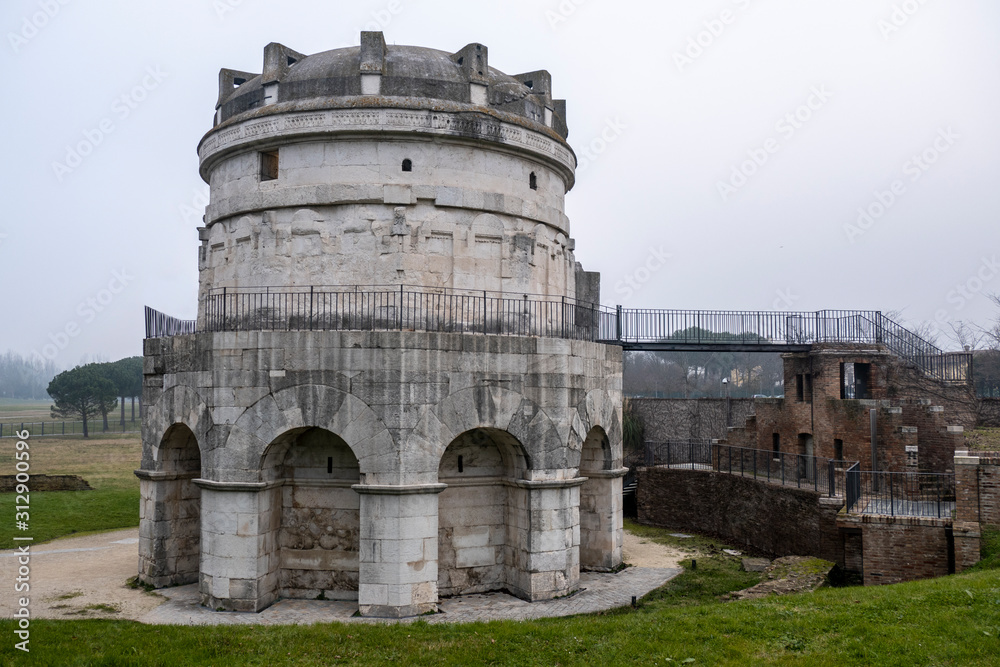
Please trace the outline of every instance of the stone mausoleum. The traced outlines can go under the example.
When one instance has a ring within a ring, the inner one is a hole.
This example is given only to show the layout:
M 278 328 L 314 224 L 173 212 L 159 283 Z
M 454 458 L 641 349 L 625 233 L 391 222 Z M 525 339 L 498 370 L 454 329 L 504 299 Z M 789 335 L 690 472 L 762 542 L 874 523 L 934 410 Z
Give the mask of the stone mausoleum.
M 145 346 L 145 374 L 139 575 L 155 587 L 198 582 L 202 604 L 220 610 L 259 612 L 279 598 L 357 600 L 362 616 L 403 617 L 434 611 L 439 597 L 502 590 L 534 602 L 574 592 L 582 569 L 610 571 L 622 564 L 621 348 L 600 344 L 599 277 L 576 264 L 563 199 L 574 183 L 575 156 L 567 141 L 566 104 L 552 98 L 551 77 L 545 70 L 509 76 L 489 66 L 487 47 L 473 43 L 456 52 L 386 44 L 381 32 L 364 32 L 359 46 L 305 56 L 277 43 L 266 46 L 261 72 L 221 71 L 214 125 L 199 145 L 200 173 L 212 191 L 200 235 L 198 321 L 182 322 L 153 313 Z

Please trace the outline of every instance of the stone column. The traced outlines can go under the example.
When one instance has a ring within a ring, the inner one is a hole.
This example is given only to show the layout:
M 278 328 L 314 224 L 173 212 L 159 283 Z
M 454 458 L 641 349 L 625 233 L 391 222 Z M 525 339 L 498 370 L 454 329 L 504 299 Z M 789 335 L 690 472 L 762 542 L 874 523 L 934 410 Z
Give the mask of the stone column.
M 622 564 L 623 526 L 622 487 L 624 475 L 628 473 L 628 467 L 615 470 L 584 471 L 585 481 L 580 489 L 580 567 L 585 570 L 600 571 L 613 571 Z
M 957 452 L 954 461 L 956 492 L 956 508 L 953 529 L 955 557 L 955 571 L 960 572 L 980 561 L 980 491 L 978 481 L 980 459 L 975 456 L 968 456 L 966 452 Z
M 134 472 L 140 480 L 140 496 L 139 574 L 140 580 L 157 588 L 192 583 L 198 580 L 199 558 L 199 519 L 200 515 L 199 490 L 192 482 L 199 473 L 172 473 L 138 470 Z
M 359 484 L 352 487 L 361 497 L 360 515 L 359 610 L 362 616 L 398 618 L 437 611 L 438 494 L 448 487 L 444 484 L 429 484 L 400 486 Z
M 509 519 L 509 523 L 521 527 L 519 539 L 513 543 L 516 563 L 511 579 L 512 588 L 518 596 L 531 601 L 551 599 L 572 592 L 579 584 L 580 558 L 580 526 L 579 521 L 580 489 L 586 478 L 549 480 L 517 480 L 514 486 L 524 490 L 518 502 L 512 504 L 510 511 L 520 512 L 521 516 Z
M 215 610 L 259 612 L 276 600 L 280 558 L 277 543 L 277 533 L 280 527 L 280 483 L 223 483 L 197 479 L 197 483 L 202 489 L 202 550 L 199 588 L 202 605 Z

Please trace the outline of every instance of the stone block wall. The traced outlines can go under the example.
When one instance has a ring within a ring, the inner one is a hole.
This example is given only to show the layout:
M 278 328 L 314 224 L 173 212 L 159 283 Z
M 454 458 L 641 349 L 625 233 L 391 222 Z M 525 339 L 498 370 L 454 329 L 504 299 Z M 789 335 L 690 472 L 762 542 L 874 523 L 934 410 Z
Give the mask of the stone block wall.
M 641 523 L 714 535 L 731 543 L 774 555 L 792 555 L 815 556 L 843 564 L 844 559 L 836 524 L 837 513 L 843 505 L 842 501 L 829 502 L 820 494 L 812 491 L 765 484 L 751 479 L 723 473 L 650 467 L 638 469 L 638 517 Z
M 201 460 L 196 487 L 201 493 L 200 587 L 203 603 L 211 607 L 255 612 L 279 597 L 355 597 L 364 615 L 416 615 L 433 609 L 439 594 L 505 588 L 531 601 L 570 593 L 579 578 L 582 544 L 591 568 L 612 569 L 621 563 L 621 350 L 574 340 L 405 332 L 244 332 L 194 335 L 147 340 L 143 471 L 149 481 L 149 498 L 168 493 L 161 477 L 172 464 L 163 447 L 168 429 L 184 424 Z M 155 529 L 152 513 L 143 517 L 142 553 L 150 581 L 178 551 L 157 547 L 152 532 L 179 529 L 175 520 Z M 469 435 L 484 431 L 500 446 L 490 454 Z M 587 524 L 581 527 L 581 485 L 592 482 L 586 492 Z
M 638 414 L 644 425 L 645 440 L 653 442 L 664 442 L 670 440 L 709 439 L 724 439 L 729 426 L 742 426 L 748 417 L 755 413 L 755 404 L 763 399 L 676 399 L 630 398 L 629 403 L 633 411 Z

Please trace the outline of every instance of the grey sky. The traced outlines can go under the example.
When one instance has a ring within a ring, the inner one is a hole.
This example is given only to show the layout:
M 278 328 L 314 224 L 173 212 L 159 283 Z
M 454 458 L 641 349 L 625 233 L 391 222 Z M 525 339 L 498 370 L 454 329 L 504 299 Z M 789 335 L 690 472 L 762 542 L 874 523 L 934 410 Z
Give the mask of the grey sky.
M 985 322 L 994 315 L 985 294 L 1000 291 L 997 218 L 1000 172 L 1000 8 L 994 0 L 836 0 L 731 0 L 655 2 L 580 0 L 485 3 L 415 0 L 349 2 L 218 0 L 163 3 L 108 0 L 6 0 L 0 10 L 0 60 L 10 97 L 2 109 L 6 156 L 0 163 L 6 214 L 0 222 L 0 279 L 4 317 L 0 330 L 0 350 L 54 352 L 57 366 L 72 367 L 86 354 L 114 358 L 141 353 L 143 304 L 179 317 L 195 316 L 197 228 L 206 187 L 197 175 L 196 143 L 211 126 L 220 67 L 260 71 L 263 47 L 272 40 L 308 54 L 358 43 L 361 29 L 384 29 L 387 41 L 456 51 L 471 41 L 489 46 L 491 65 L 508 73 L 548 69 L 556 97 L 567 98 L 570 142 L 585 165 L 566 201 L 579 261 L 603 275 L 603 302 L 635 307 L 817 310 L 827 308 L 902 309 L 911 323 L 939 318 Z M 859 208 L 876 214 L 859 224 Z M 67 156 L 82 143 L 85 156 Z

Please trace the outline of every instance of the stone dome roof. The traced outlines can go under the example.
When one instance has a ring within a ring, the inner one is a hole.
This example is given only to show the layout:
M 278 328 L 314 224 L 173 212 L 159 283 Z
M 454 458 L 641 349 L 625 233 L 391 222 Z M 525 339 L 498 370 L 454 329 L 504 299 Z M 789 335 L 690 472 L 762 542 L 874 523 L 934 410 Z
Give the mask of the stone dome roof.
M 556 135 L 564 141 L 569 136 L 565 120 L 565 101 L 551 99 L 551 75 L 543 70 L 511 76 L 489 66 L 487 46 L 471 43 L 456 53 L 421 47 L 387 45 L 381 32 L 362 33 L 362 45 L 331 50 L 307 56 L 274 42 L 265 48 L 263 73 L 259 74 L 223 69 L 220 73 L 220 92 L 215 125 L 270 105 L 282 105 L 274 112 L 326 106 L 428 108 L 446 110 L 491 110 Z

